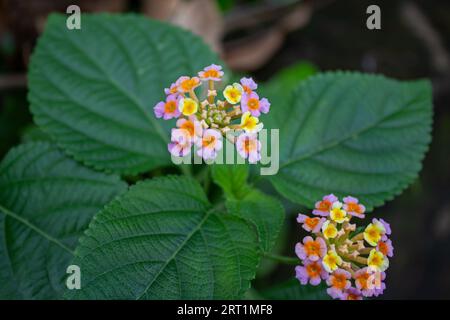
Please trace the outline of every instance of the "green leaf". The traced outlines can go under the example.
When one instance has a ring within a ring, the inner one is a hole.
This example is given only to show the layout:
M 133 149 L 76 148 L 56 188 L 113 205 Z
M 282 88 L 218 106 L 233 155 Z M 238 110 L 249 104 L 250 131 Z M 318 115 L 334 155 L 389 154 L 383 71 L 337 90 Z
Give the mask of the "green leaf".
M 174 126 L 174 121 L 166 121 L 156 118 L 153 113 L 153 106 L 164 97 L 164 89 L 182 75 L 194 75 L 205 66 L 218 61 L 217 57 L 197 36 L 174 26 L 135 15 L 92 15 L 83 13 L 81 30 L 67 30 L 65 15 L 52 14 L 32 56 L 29 74 L 29 99 L 36 123 L 40 126 L 68 153 L 84 163 L 98 169 L 125 174 L 137 174 L 157 167 L 171 164 L 167 146 L 169 138 L 169 128 Z
M 269 82 L 261 84 L 259 90 L 262 96 L 266 97 L 270 100 L 272 107 L 269 113 L 263 117 L 264 126 L 269 129 L 278 128 L 279 124 L 283 123 L 285 114 L 283 111 L 287 108 L 285 105 L 290 102 L 291 97 L 290 96 L 294 94 L 300 83 L 304 81 L 318 72 L 318 69 L 310 63 L 306 62 L 299 62 L 282 70 L 273 76 Z
M 247 179 L 249 174 L 249 169 L 247 165 L 229 165 L 225 164 L 221 165 L 217 164 L 212 166 L 211 165 L 212 178 L 214 182 L 222 188 L 227 198 L 234 199 L 241 199 L 245 197 L 249 192 L 250 188 L 247 183 Z
M 247 165 L 214 165 L 212 168 L 212 175 L 214 182 L 220 186 L 224 191 L 227 200 L 225 205 L 229 211 L 251 223 L 255 229 L 258 236 L 261 252 L 270 252 L 274 245 L 284 221 L 284 209 L 282 205 L 278 200 L 250 187 L 247 183 L 249 169 Z
M 271 288 L 259 292 L 264 298 L 274 300 L 330 300 L 330 297 L 328 296 L 324 282 L 317 286 L 307 285 L 301 285 L 297 279 L 292 279 L 280 284 L 275 286 Z
M 397 195 L 415 179 L 421 167 L 421 162 L 431 140 L 432 104 L 431 86 L 427 80 L 402 82 L 375 75 L 344 72 L 318 74 L 303 81 L 292 96 L 287 95 L 285 103 L 271 108 L 270 128 L 280 128 L 280 169 L 277 175 L 268 178 L 282 195 L 295 202 L 310 207 L 325 194 L 333 193 L 339 196 L 352 195 L 358 197 L 370 209 L 381 204 Z
M 52 143 L 51 137 L 42 130 L 42 129 L 35 125 L 31 125 L 27 127 L 23 130 L 23 131 L 21 139 L 22 143 L 35 142 L 43 141 L 46 142 Z
M 118 177 L 92 171 L 68 158 L 54 146 L 48 143 L 27 143 L 11 150 L 0 164 L 0 299 L 54 299 L 59 297 L 65 286 L 66 269 L 73 257 L 73 252 L 79 237 L 87 227 L 93 215 L 118 194 L 126 189 L 126 184 L 120 181 Z
M 194 179 L 171 176 L 142 182 L 130 188 L 129 192 L 116 199 L 95 217 L 77 249 L 74 263 L 80 266 L 83 277 L 80 290 L 67 292 L 67 297 L 77 299 L 235 299 L 243 296 L 255 274 L 256 266 L 258 262 L 256 237 L 251 227 L 241 218 L 228 214 L 217 213 L 211 206 L 199 184 Z
M 308 62 L 303 61 L 292 65 L 282 70 L 275 75 L 271 78 L 270 82 L 263 84 L 261 89 L 263 89 L 266 91 L 270 91 L 272 94 L 278 92 L 291 92 L 298 87 L 299 83 L 307 79 L 318 72 L 317 67 L 312 64 Z M 274 98 L 282 98 L 281 94 Z
M 230 199 L 226 204 L 228 211 L 232 212 L 253 224 L 257 232 L 261 250 L 263 252 L 270 252 L 275 244 L 284 221 L 284 209 L 280 202 L 274 198 L 264 194 L 258 190 L 252 190 L 241 200 L 234 200 Z

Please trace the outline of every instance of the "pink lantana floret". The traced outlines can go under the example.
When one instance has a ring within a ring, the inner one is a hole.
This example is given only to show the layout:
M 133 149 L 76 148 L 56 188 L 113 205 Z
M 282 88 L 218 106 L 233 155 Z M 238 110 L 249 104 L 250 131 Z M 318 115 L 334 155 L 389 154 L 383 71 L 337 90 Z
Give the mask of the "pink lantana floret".
M 324 217 L 329 216 L 330 211 L 333 203 L 337 201 L 338 199 L 334 194 L 330 194 L 325 196 L 324 196 L 322 200 L 315 203 L 315 209 L 311 212 L 315 215 L 324 216 Z
M 341 296 L 340 300 L 362 300 L 363 298 L 363 297 L 360 290 L 359 290 L 356 288 L 352 287 L 346 290 L 345 290 Z
M 249 94 L 253 91 L 257 89 L 258 86 L 252 78 L 248 78 L 245 77 L 241 78 L 240 83 L 245 93 Z
M 211 65 L 204 68 L 204 70 L 199 72 L 198 74 L 201 80 L 205 80 L 203 81 L 209 80 L 216 81 L 220 81 L 224 74 L 220 65 L 211 64 Z
M 303 239 L 303 243 L 296 243 L 295 251 L 298 257 L 302 260 L 318 261 L 320 258 L 324 257 L 327 252 L 327 247 L 326 243 L 323 238 L 319 237 L 314 240 L 311 236 L 307 236 Z
M 154 113 L 157 118 L 163 118 L 164 120 L 168 120 L 174 118 L 178 118 L 181 114 L 178 108 L 179 97 L 176 95 L 169 95 L 166 100 L 167 101 L 162 101 L 157 103 L 154 108 Z
M 260 100 L 258 94 L 254 92 L 249 93 L 242 96 L 241 104 L 242 112 L 246 112 L 249 111 L 253 117 L 258 117 L 263 113 L 268 113 L 270 109 L 270 105 L 269 101 L 265 98 L 264 98 Z
M 360 204 L 358 199 L 354 197 L 348 196 L 343 198 L 344 203 L 343 208 L 347 213 L 351 215 L 362 219 L 365 217 L 364 213 L 366 209 L 364 205 Z
M 383 240 L 378 243 L 377 247 L 376 247 L 378 251 L 382 252 L 385 256 L 389 257 L 393 257 L 394 253 L 394 248 L 390 239 L 386 239 L 386 240 L 383 241 Z
M 316 233 L 320 232 L 321 229 L 323 224 L 326 220 L 325 218 L 314 217 L 312 218 L 302 214 L 299 214 L 297 218 L 297 222 L 302 224 L 302 228 L 307 232 Z
M 328 273 L 324 269 L 319 261 L 313 261 L 307 260 L 303 262 L 303 266 L 296 266 L 295 270 L 296 272 L 296 277 L 300 282 L 301 284 L 305 285 L 309 283 L 315 286 L 320 284 L 321 280 L 326 280 L 328 277 Z
M 261 158 L 260 152 L 261 150 L 261 142 L 257 138 L 257 134 L 246 133 L 242 133 L 244 134 L 239 135 L 236 141 L 236 147 L 238 152 L 242 158 L 246 159 L 248 158 L 249 163 L 257 163 Z
M 205 160 L 211 160 L 216 158 L 218 153 L 223 147 L 222 137 L 221 133 L 217 130 L 213 129 L 208 129 L 203 132 L 202 138 L 198 139 L 196 144 L 199 148 L 197 152 L 198 156 L 202 157 Z
M 192 144 L 192 140 L 188 134 L 187 135 L 186 130 L 180 129 L 172 129 L 171 137 L 171 141 L 168 145 L 168 149 L 170 153 L 174 156 L 179 157 L 183 157 L 189 154 L 191 150 Z

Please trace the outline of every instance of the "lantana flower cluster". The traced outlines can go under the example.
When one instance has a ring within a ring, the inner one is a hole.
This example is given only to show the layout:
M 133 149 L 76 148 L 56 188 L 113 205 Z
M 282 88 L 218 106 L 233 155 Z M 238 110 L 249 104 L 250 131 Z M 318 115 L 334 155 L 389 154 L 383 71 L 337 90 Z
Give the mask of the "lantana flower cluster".
M 221 81 L 224 75 L 221 66 L 213 64 L 206 67 L 195 76 L 181 76 L 165 90 L 166 97 L 165 101 L 158 102 L 154 108 L 155 117 L 165 119 L 163 120 L 176 119 L 176 127 L 171 130 L 171 141 L 168 146 L 169 151 L 173 156 L 182 157 L 189 155 L 193 146 L 197 146 L 197 155 L 206 160 L 216 159 L 218 152 L 223 148 L 223 137 L 227 137 L 236 147 L 240 155 L 251 163 L 257 163 L 260 159 L 261 144 L 257 137 L 257 133 L 263 128 L 263 123 L 259 119 L 260 115 L 269 112 L 270 104 L 266 98 L 260 98 L 256 91 L 257 85 L 252 78 L 242 78 L 239 83 L 235 83 L 226 86 L 222 92 L 223 99 L 219 99 L 215 84 Z M 205 90 L 204 99 L 200 99 L 196 92 L 200 90 L 200 86 Z M 226 135 L 230 130 L 234 130 L 239 134 L 236 136 Z
M 316 202 L 312 217 L 302 214 L 298 215 L 297 221 L 303 229 L 312 234 L 305 237 L 302 242 L 296 244 L 295 251 L 302 264 L 296 267 L 296 276 L 301 284 L 319 285 L 323 280 L 328 285 L 327 292 L 333 299 L 350 300 L 360 300 L 364 297 L 371 297 L 381 295 L 386 287 L 384 281 L 386 277 L 385 271 L 389 266 L 389 258 L 393 257 L 393 249 L 392 242 L 388 238 L 391 233 L 390 225 L 382 219 L 375 219 L 363 229 L 358 227 L 351 220 L 357 218 L 364 218 L 366 209 L 363 204 L 359 203 L 358 199 L 350 196 L 344 197 L 342 203 L 334 194 L 326 195 L 321 201 Z

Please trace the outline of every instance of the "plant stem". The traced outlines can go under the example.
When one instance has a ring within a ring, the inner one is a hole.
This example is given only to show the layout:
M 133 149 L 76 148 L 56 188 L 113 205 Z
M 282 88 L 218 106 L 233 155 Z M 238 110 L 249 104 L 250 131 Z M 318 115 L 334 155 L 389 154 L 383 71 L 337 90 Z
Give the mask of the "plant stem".
M 294 257 L 290 257 L 284 256 L 268 253 L 263 253 L 263 255 L 264 257 L 284 264 L 295 265 L 297 265 L 301 262 L 300 261 L 298 258 Z

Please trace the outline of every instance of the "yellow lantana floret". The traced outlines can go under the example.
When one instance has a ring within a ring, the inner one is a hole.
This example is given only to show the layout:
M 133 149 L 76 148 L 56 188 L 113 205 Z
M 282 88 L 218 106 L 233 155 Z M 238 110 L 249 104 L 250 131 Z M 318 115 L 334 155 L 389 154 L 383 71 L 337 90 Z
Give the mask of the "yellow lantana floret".
M 342 203 L 338 201 L 334 202 L 330 211 L 330 218 L 334 221 L 338 223 L 342 223 L 349 220 L 346 211 L 342 209 Z
M 368 267 L 375 271 L 383 272 L 384 271 L 389 267 L 389 261 L 387 257 L 386 257 L 380 252 L 375 249 L 372 249 L 367 260 Z
M 327 272 L 331 273 L 335 271 L 342 263 L 342 259 L 335 251 L 331 250 L 330 250 L 324 257 L 322 262 L 324 267 Z
M 228 85 L 223 92 L 223 94 L 226 100 L 231 104 L 236 104 L 240 102 L 242 97 L 243 89 L 241 85 L 237 83 L 232 84 L 234 85 Z
M 327 240 L 330 239 L 332 239 L 336 237 L 338 233 L 336 226 L 328 220 L 324 222 L 322 226 L 322 232 L 324 236 Z
M 179 109 L 182 114 L 186 116 L 188 116 L 192 115 L 196 113 L 198 109 L 198 103 L 194 100 L 190 98 L 183 98 L 185 99 L 181 99 L 179 103 Z
M 380 222 L 376 221 L 377 222 L 370 223 L 366 228 L 364 232 L 364 240 L 372 246 L 377 246 L 378 243 L 381 239 L 383 234 L 386 232 L 384 226 Z
M 262 129 L 263 125 L 262 123 L 259 123 L 259 119 L 257 117 L 253 117 L 247 110 L 243 115 L 242 114 L 240 127 L 246 131 L 251 133 L 260 131 Z

